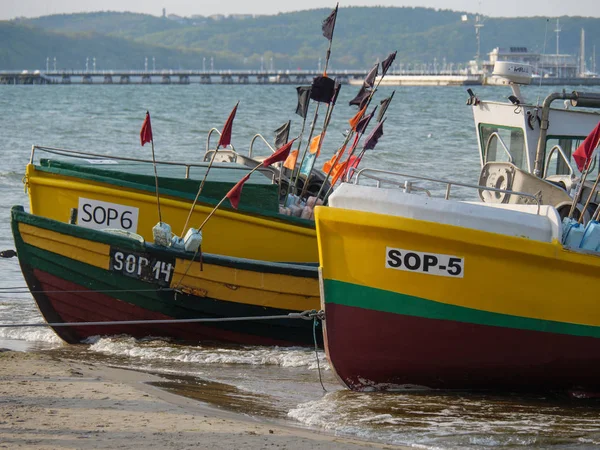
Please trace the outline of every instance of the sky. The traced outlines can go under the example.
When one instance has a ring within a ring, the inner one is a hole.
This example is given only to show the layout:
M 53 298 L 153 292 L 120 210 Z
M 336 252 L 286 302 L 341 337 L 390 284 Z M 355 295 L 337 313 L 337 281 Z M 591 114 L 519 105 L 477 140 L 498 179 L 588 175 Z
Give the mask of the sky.
M 0 0 L 0 20 L 7 20 L 22 16 L 27 17 L 36 17 L 54 14 L 67 14 L 79 12 L 110 11 L 126 11 L 149 14 L 157 16 L 162 15 L 162 9 L 166 8 L 167 14 L 176 14 L 182 16 L 222 14 L 274 14 L 302 9 L 333 8 L 336 0 L 325 1 L 321 0 L 305 0 L 298 2 L 275 0 L 111 0 Z M 449 9 L 471 13 L 477 13 L 493 17 L 513 17 L 536 16 L 552 17 L 567 16 L 583 16 L 600 17 L 600 0 L 340 0 L 340 8 L 351 6 L 397 6 L 424 7 L 440 9 Z

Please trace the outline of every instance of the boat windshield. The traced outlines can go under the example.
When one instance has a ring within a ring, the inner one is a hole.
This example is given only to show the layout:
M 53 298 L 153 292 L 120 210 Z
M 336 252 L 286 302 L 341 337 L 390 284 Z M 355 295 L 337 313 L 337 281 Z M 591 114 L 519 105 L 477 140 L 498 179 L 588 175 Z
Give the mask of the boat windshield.
M 580 174 L 572 155 L 586 137 L 572 137 L 574 136 L 563 137 L 549 136 L 546 141 L 545 155 L 544 159 L 546 169 L 544 175 L 546 177 L 556 175 L 569 175 L 571 168 L 576 176 Z M 592 163 L 592 169 L 591 173 L 598 173 L 597 155 Z M 569 164 L 565 163 L 568 159 Z
M 496 125 L 480 124 L 480 133 L 482 145 L 484 163 L 491 162 L 511 162 L 519 168 L 528 172 L 524 134 L 523 130 L 519 128 L 507 127 L 500 127 Z

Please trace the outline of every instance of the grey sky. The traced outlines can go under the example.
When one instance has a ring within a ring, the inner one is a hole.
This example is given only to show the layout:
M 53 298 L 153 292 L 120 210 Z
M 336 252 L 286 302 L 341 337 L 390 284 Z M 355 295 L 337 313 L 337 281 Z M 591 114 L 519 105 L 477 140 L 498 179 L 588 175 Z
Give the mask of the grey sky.
M 12 19 L 19 16 L 34 17 L 53 14 L 100 11 L 127 11 L 151 14 L 157 16 L 162 15 L 162 7 L 166 8 L 168 14 L 176 14 L 181 16 L 242 13 L 249 14 L 274 14 L 302 9 L 333 8 L 336 0 L 306 0 L 299 2 L 276 0 L 262 0 L 258 1 L 242 0 L 103 0 L 0 0 L 0 20 Z M 478 12 L 488 16 L 498 17 L 537 16 L 555 17 L 560 16 L 585 16 L 600 17 L 600 0 L 441 0 L 340 0 L 340 7 L 351 6 L 417 6 L 464 11 L 473 13 Z

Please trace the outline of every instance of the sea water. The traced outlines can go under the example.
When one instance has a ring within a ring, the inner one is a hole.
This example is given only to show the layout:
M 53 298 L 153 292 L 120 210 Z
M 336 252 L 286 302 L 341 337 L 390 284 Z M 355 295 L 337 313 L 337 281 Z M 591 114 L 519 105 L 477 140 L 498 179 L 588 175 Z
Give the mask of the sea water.
M 159 373 L 166 377 L 161 387 L 237 412 L 288 421 L 289 423 L 382 442 L 429 448 L 597 448 L 600 444 L 600 407 L 597 403 L 553 396 L 426 391 L 406 393 L 357 393 L 343 389 L 331 371 L 323 352 L 308 348 L 217 346 L 185 346 L 160 339 L 135 340 L 128 337 L 96 337 L 83 345 L 65 346 L 49 328 L 0 328 L 0 346 L 22 351 L 41 349 L 61 356 Z M 14 248 L 10 227 L 10 206 L 19 204 L 29 207 L 22 180 L 32 144 L 145 159 L 151 159 L 150 146 L 140 147 L 139 132 L 147 109 L 151 113 L 156 160 L 202 161 L 206 147 L 206 135 L 212 127 L 221 128 L 238 99 L 240 103 L 233 126 L 232 142 L 238 152 L 246 153 L 251 139 L 257 132 L 273 143 L 273 131 L 286 121 L 292 119 L 291 137 L 297 136 L 303 122 L 295 113 L 296 93 L 294 86 L 189 85 L 140 85 L 0 86 L 0 194 L 0 250 Z M 471 110 L 465 104 L 468 95 L 463 87 L 397 87 L 384 127 L 384 134 L 374 150 L 368 150 L 362 166 L 477 183 L 480 165 Z M 30 323 L 43 321 L 21 275 L 17 259 L 0 259 L 0 323 Z M 348 121 L 357 111 L 347 105 L 359 88 L 343 85 L 317 166 L 330 157 L 343 140 Z M 474 91 L 480 98 L 501 100 L 511 93 L 503 87 L 475 87 Z M 527 89 L 528 99 L 541 98 L 564 87 L 539 87 Z M 373 105 L 393 92 L 393 87 L 379 88 Z M 254 154 L 268 154 L 267 148 L 256 146 Z M 317 133 L 325 114 L 321 107 Z

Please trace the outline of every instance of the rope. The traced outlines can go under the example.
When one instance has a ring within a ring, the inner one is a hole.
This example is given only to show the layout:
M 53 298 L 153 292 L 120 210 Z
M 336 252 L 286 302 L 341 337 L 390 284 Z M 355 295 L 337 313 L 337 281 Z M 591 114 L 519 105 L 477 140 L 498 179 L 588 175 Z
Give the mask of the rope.
M 72 290 L 30 290 L 26 287 L 16 287 L 12 288 L 0 288 L 0 294 L 9 294 L 32 293 L 32 294 L 39 293 L 104 293 L 127 292 L 158 292 L 156 291 L 164 292 L 172 291 L 176 290 L 172 288 L 152 289 L 120 289 L 94 290 L 90 289 Z M 6 289 L 14 289 L 12 291 Z
M 286 315 L 258 316 L 235 317 L 215 318 L 170 319 L 146 320 L 112 321 L 90 322 L 43 323 L 0 324 L 0 328 L 40 327 L 66 327 L 89 326 L 133 325 L 146 324 L 194 323 L 213 322 L 228 322 L 254 320 L 294 319 L 313 320 L 311 319 L 320 317 L 321 312 L 314 310 L 307 310 L 300 313 L 290 313 Z
M 314 316 L 313 323 L 313 337 L 315 349 L 315 354 L 320 383 L 322 388 L 324 392 L 327 392 L 326 388 L 325 388 L 322 380 L 322 376 L 320 366 L 318 354 L 318 349 L 316 335 L 317 319 L 323 320 L 324 316 L 324 311 L 320 311 Z

